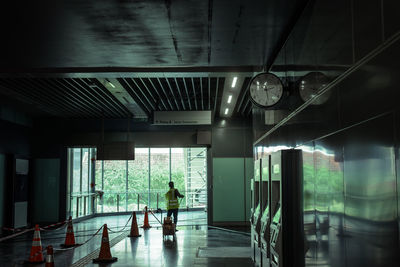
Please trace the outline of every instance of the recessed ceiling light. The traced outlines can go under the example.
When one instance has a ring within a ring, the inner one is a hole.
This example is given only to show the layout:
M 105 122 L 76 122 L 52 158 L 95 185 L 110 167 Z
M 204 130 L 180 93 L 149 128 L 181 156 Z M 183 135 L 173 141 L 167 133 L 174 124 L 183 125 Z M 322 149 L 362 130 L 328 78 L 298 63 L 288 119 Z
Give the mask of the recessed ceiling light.
M 232 97 L 232 95 L 229 95 L 227 102 L 228 104 L 231 103 Z
M 234 77 L 232 83 L 232 88 L 234 88 L 236 86 L 237 78 L 238 77 Z
M 115 88 L 115 87 L 112 83 L 108 81 L 109 85 L 113 88 Z
M 224 114 L 227 115 L 229 111 L 229 108 L 226 108 Z

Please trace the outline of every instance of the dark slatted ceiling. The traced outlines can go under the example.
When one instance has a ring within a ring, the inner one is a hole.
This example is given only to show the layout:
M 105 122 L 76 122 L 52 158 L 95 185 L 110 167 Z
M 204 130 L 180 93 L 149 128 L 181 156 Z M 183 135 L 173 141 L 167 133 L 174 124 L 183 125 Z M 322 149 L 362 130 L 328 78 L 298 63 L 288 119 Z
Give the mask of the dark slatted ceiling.
M 69 118 L 94 118 L 98 117 L 113 118 L 124 118 L 134 116 L 125 105 L 130 103 L 127 99 L 118 100 L 104 84 L 101 79 L 91 78 L 0 78 L 0 92 L 9 96 L 20 99 L 54 116 Z M 178 111 L 211 110 L 216 117 L 220 112 L 220 108 L 225 85 L 226 77 L 184 77 L 163 77 L 144 77 L 122 78 L 117 79 L 121 86 L 126 90 L 141 109 L 150 117 L 153 111 Z M 252 104 L 249 99 L 248 87 L 251 77 L 246 77 L 240 89 L 233 116 L 240 117 L 248 117 L 251 113 Z
M 28 98 L 30 101 L 41 109 L 55 116 L 70 118 L 83 118 L 100 117 L 117 118 L 130 116 L 130 112 L 100 83 L 95 79 L 65 78 L 2 78 L 0 82 L 2 89 L 12 93 L 17 97 L 23 99 Z
M 143 78 L 118 78 L 119 82 L 147 114 L 151 114 L 152 111 L 178 111 L 201 110 L 215 110 L 217 103 L 217 94 L 223 90 L 225 78 L 221 77 L 169 77 Z
M 225 82 L 225 78 L 219 78 L 217 81 L 217 85 L 216 96 L 214 102 L 215 102 L 213 110 L 214 110 L 214 114 L 220 114 L 221 104 L 223 93 L 224 86 Z

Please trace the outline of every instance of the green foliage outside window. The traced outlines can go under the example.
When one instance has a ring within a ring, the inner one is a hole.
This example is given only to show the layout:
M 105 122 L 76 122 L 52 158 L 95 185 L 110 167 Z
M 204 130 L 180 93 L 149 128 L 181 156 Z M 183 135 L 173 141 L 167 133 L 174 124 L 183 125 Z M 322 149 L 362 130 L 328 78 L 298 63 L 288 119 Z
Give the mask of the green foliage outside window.
M 98 198 L 98 212 L 111 212 L 137 210 L 142 210 L 144 206 L 149 205 L 148 201 L 150 198 L 150 208 L 156 209 L 157 205 L 157 194 L 158 196 L 158 208 L 166 209 L 166 200 L 164 195 L 169 190 L 168 183 L 170 181 L 169 148 L 163 153 L 151 153 L 150 178 L 150 191 L 149 188 L 149 158 L 148 149 L 140 149 L 140 153 L 136 153 L 134 161 L 117 161 L 104 161 L 104 182 L 103 186 L 104 194 L 101 200 Z M 171 161 L 171 180 L 174 181 L 175 186 L 181 193 L 185 195 L 185 184 L 186 180 L 185 175 L 185 170 L 184 149 L 181 149 L 181 153 L 174 151 Z M 102 164 L 99 160 L 96 164 L 96 190 L 101 190 L 101 168 Z M 181 201 L 181 208 L 186 207 L 186 197 Z M 128 175 L 128 182 L 126 185 L 126 175 Z M 128 164 L 128 169 L 125 168 Z

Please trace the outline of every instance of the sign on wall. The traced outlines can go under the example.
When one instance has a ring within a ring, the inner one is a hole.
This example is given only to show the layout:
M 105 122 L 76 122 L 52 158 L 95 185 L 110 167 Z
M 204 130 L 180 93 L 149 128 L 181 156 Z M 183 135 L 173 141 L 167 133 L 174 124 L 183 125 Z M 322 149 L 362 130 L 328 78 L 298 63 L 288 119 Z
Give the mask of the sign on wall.
M 211 111 L 155 111 L 153 115 L 153 124 L 156 125 L 211 125 Z

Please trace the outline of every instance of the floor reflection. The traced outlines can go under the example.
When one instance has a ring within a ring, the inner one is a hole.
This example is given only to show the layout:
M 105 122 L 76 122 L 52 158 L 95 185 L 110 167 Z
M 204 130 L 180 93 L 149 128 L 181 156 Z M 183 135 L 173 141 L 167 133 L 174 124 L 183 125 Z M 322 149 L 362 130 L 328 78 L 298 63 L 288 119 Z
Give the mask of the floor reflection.
M 118 261 L 112 264 L 89 264 L 84 266 L 175 266 L 225 266 L 229 259 L 218 259 L 198 258 L 197 254 L 200 247 L 225 247 L 250 246 L 250 236 L 213 229 L 208 229 L 204 210 L 195 212 L 181 212 L 178 225 L 178 230 L 175 240 L 172 235 L 163 240 L 162 230 L 156 219 L 149 217 L 152 228 L 148 230 L 138 229 L 142 237 L 132 238 L 126 237 L 111 248 L 112 257 L 117 257 Z M 64 241 L 65 235 L 65 229 L 41 232 L 42 246 L 52 245 L 56 250 L 54 257 L 56 267 L 69 266 L 99 248 L 101 243 L 101 232 L 85 245 L 70 250 L 56 251 Z M 91 237 L 105 223 L 113 230 L 108 232 L 110 240 L 121 235 L 129 215 L 96 217 L 74 224 L 74 232 L 77 243 L 82 243 Z M 29 257 L 32 240 L 32 233 L 30 233 L 0 244 L 0 266 L 21 266 L 22 262 Z M 252 266 L 251 261 L 234 259 L 231 266 Z M 137 214 L 137 222 L 140 226 L 143 221 L 143 214 Z M 130 225 L 125 230 L 129 231 Z

